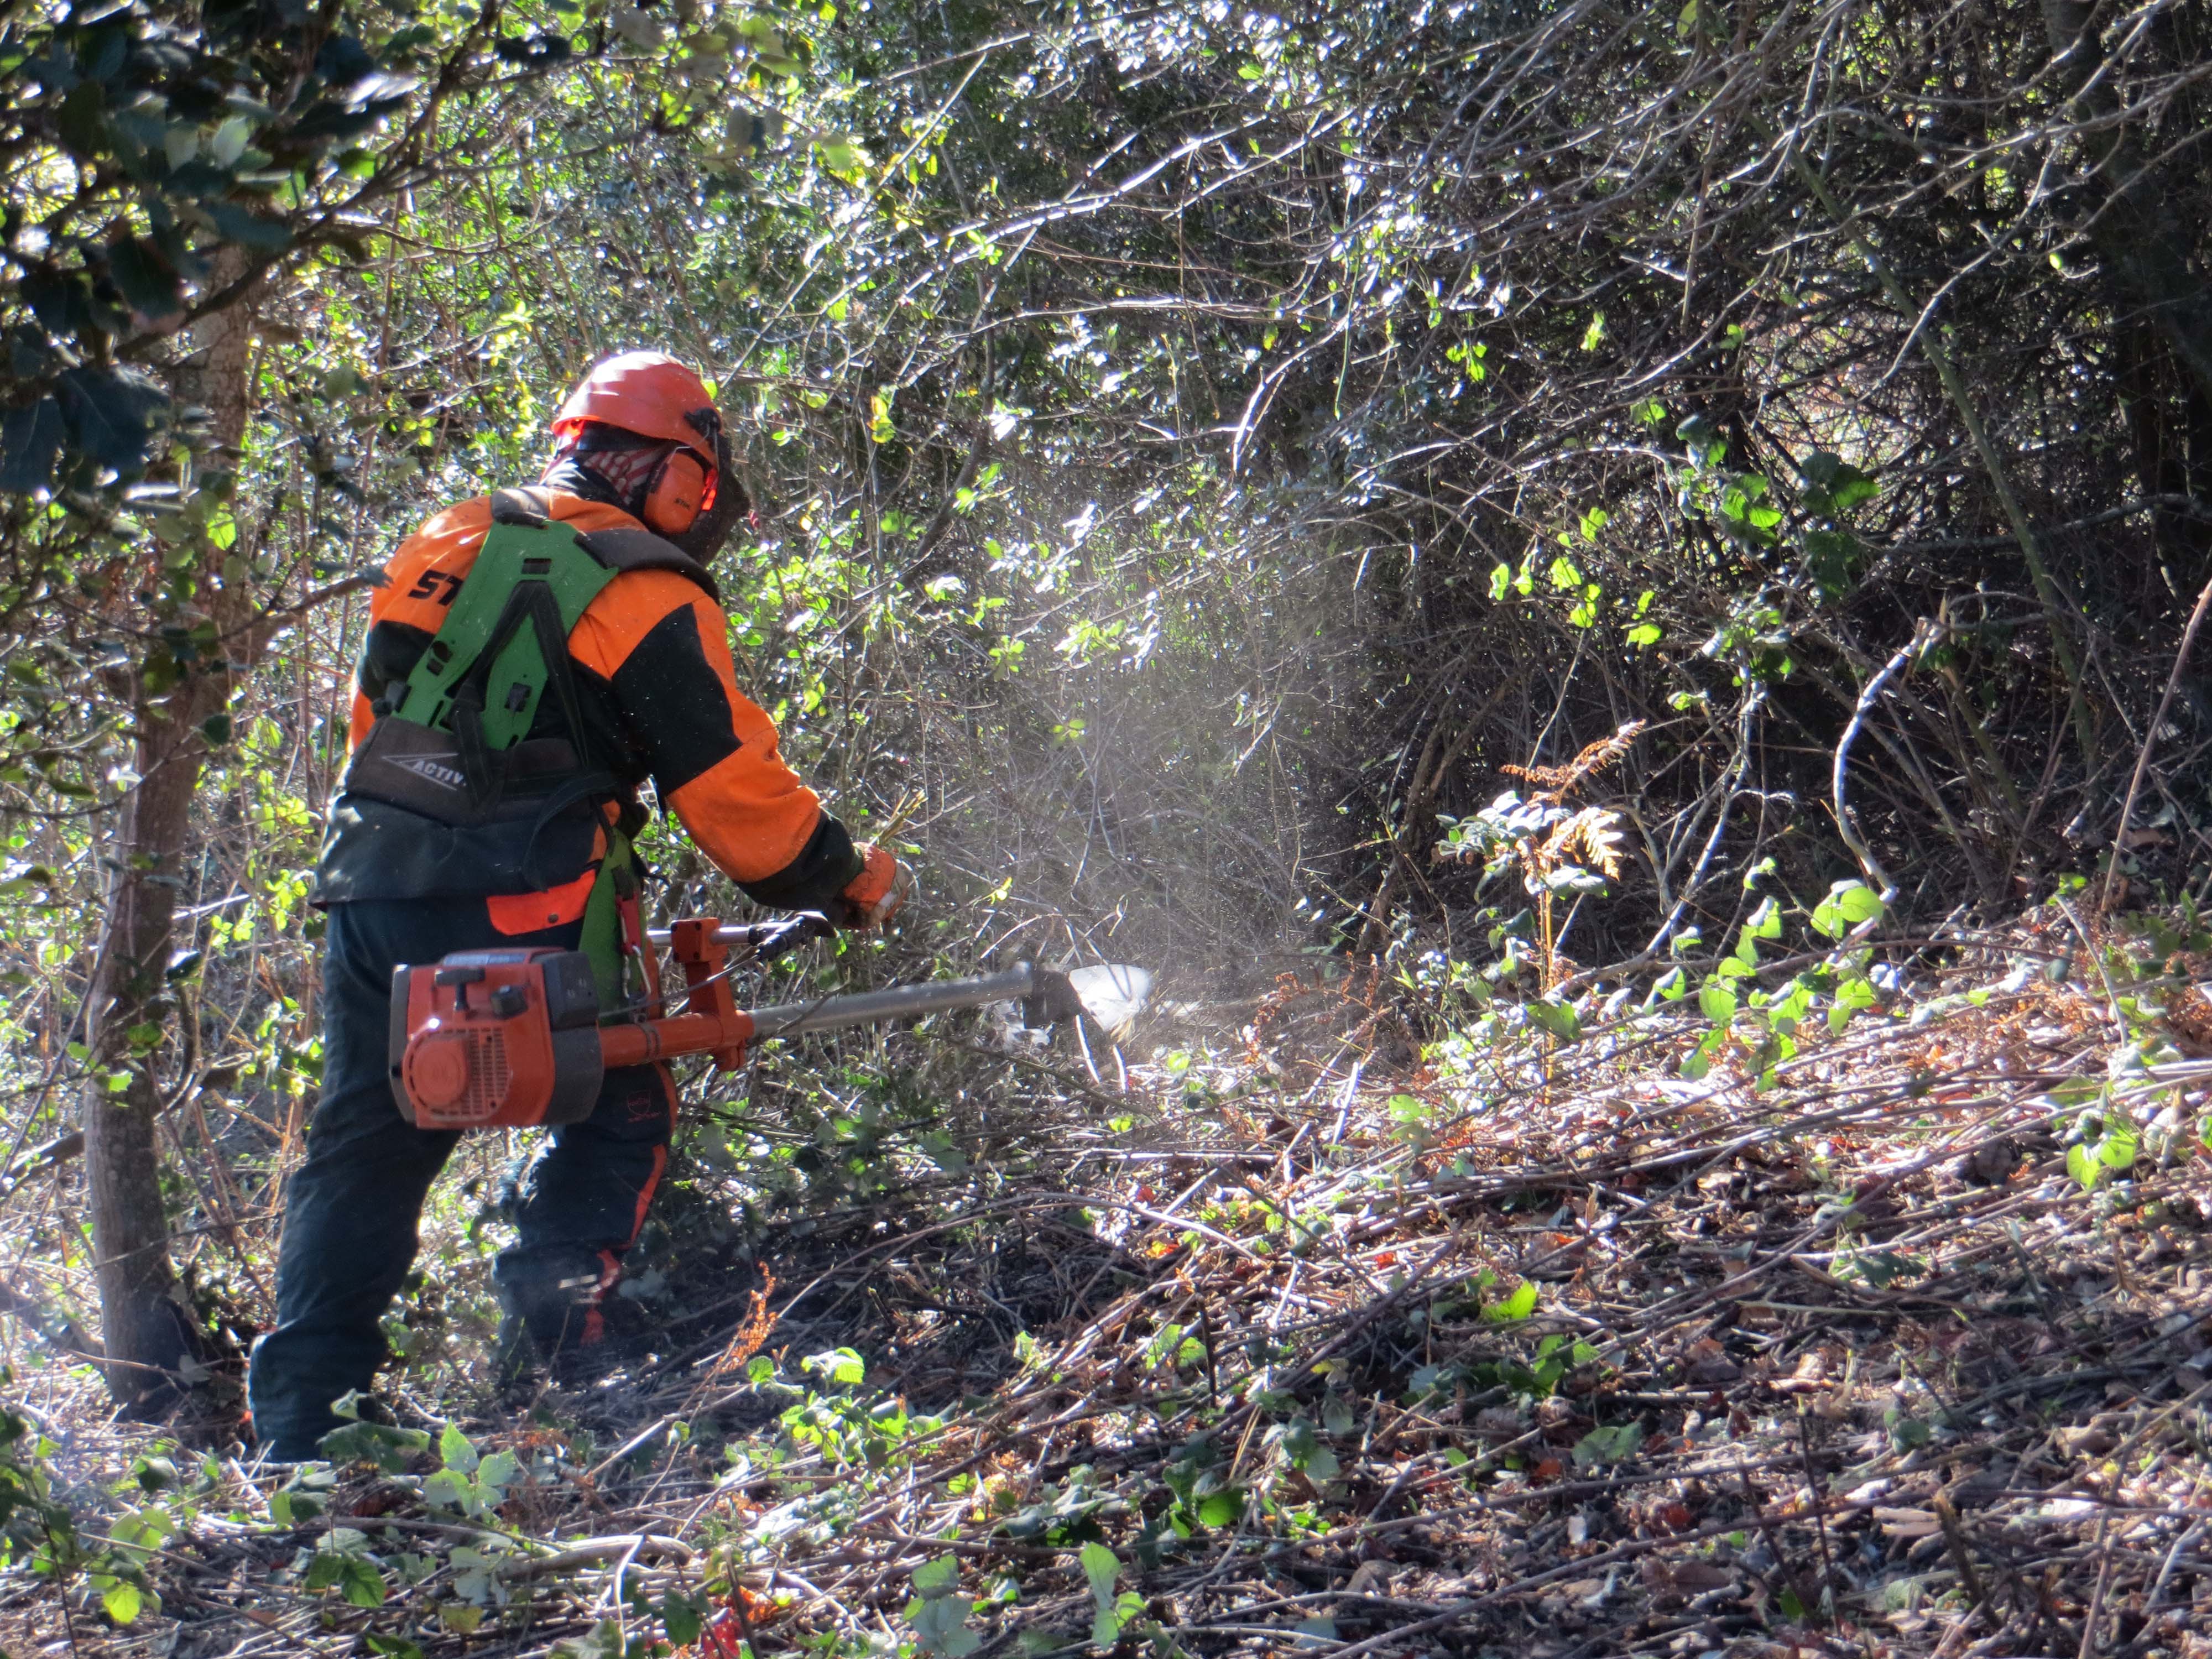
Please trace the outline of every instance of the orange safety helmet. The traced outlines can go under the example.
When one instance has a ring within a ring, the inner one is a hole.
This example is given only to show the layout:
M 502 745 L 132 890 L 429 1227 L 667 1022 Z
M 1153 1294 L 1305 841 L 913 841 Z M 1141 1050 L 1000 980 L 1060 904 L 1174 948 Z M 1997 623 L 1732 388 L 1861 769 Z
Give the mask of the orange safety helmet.
M 562 406 L 551 426 L 556 436 L 566 435 L 592 421 L 684 446 L 686 452 L 672 453 L 647 486 L 644 516 L 648 526 L 664 534 L 680 534 L 714 503 L 720 471 L 715 444 L 720 421 L 709 392 L 696 373 L 662 353 L 637 350 L 605 359 L 592 368 Z

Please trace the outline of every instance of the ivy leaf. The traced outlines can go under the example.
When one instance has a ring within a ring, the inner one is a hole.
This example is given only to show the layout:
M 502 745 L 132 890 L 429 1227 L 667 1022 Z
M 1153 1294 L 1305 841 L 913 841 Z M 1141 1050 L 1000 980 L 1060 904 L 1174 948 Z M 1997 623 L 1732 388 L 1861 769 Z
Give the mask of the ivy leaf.
M 27 494 L 48 486 L 64 441 L 64 428 L 61 404 L 53 397 L 43 397 L 29 405 L 0 413 L 0 493 Z
M 228 240 L 252 251 L 270 253 L 281 252 L 290 246 L 294 239 L 290 228 L 280 222 L 263 217 L 233 202 L 214 201 L 203 204 L 203 209 L 213 222 L 218 232 Z
M 1564 1042 L 1575 1042 L 1580 1035 L 1579 1017 L 1571 1006 L 1552 999 L 1545 999 L 1524 1004 L 1524 1008 L 1530 1021 Z
M 2116 1170 L 2125 1170 L 2131 1168 L 2138 1155 L 2139 1139 L 2133 1127 L 2124 1122 L 2115 1122 L 2101 1141 L 2099 1149 L 2099 1159 L 2105 1167 Z
M 152 416 L 167 405 L 165 395 L 149 384 L 115 372 L 79 367 L 60 376 L 58 389 L 60 410 L 75 448 L 97 465 L 122 472 L 135 472 L 142 465 L 150 443 Z
M 2086 1192 L 2093 1191 L 2101 1178 L 2104 1168 L 2102 1161 L 2084 1145 L 2077 1144 L 2068 1150 L 2066 1166 L 2069 1173 Z
M 156 248 L 143 239 L 125 236 L 108 247 L 108 270 L 118 290 L 143 325 L 159 329 L 182 320 L 181 284 L 175 270 Z
M 1815 906 L 1811 920 L 1814 929 L 1830 939 L 1838 939 L 1856 927 L 1881 915 L 1884 908 L 1881 896 L 1863 881 L 1849 880 L 1835 883 L 1827 895 Z

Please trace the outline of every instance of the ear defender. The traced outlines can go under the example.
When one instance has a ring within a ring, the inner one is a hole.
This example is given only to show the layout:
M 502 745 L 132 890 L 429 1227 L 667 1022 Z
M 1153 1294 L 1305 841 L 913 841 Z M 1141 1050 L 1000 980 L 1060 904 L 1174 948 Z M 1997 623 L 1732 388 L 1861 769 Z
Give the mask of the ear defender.
M 707 502 L 709 480 L 706 467 L 698 456 L 689 449 L 675 448 L 659 464 L 647 487 L 641 517 L 648 528 L 663 536 L 678 535 L 691 528 Z

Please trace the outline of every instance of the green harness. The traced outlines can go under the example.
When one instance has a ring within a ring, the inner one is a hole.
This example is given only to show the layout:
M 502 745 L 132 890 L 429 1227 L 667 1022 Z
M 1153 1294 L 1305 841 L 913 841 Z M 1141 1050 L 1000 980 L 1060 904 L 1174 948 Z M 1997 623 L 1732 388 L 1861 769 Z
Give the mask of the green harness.
M 453 733 L 470 787 L 479 795 L 501 787 L 495 757 L 514 749 L 528 736 L 547 692 L 556 697 L 564 727 L 580 753 L 586 730 L 566 640 L 591 604 L 618 573 L 586 551 L 569 526 L 548 520 L 538 523 L 495 522 L 450 611 L 410 676 L 403 699 L 386 718 Z M 618 902 L 638 889 L 633 843 L 618 825 L 606 825 L 607 849 L 586 903 L 580 945 L 592 962 L 603 1009 L 623 1006 L 625 991 Z M 596 796 L 602 777 L 611 793 L 620 781 L 595 769 L 581 773 L 538 809 L 546 815 L 573 799 Z
M 325 900 L 526 893 L 556 886 L 586 867 L 599 832 L 606 841 L 584 909 L 580 946 L 593 961 L 603 1008 L 625 1006 L 625 945 L 623 919 L 641 885 L 633 837 L 642 822 L 630 784 L 613 769 L 586 723 L 566 641 L 589 605 L 626 568 L 676 569 L 714 592 L 706 572 L 674 546 L 643 531 L 605 531 L 585 536 L 546 516 L 527 494 L 504 490 L 493 497 L 494 522 L 441 624 L 404 681 L 379 699 L 376 722 L 349 767 L 320 864 Z M 562 736 L 530 735 L 550 697 Z M 617 822 L 607 822 L 606 802 L 623 803 Z M 551 880 L 541 873 L 549 854 L 560 867 Z

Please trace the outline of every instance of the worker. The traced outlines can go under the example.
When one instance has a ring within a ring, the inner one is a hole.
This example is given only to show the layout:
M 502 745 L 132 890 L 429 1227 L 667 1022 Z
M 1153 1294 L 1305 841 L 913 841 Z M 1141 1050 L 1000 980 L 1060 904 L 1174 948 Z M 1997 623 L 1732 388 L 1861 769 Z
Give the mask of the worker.
M 327 911 L 322 1083 L 302 1165 L 289 1182 L 276 1282 L 277 1324 L 254 1344 L 247 1385 L 252 1427 L 264 1455 L 275 1462 L 313 1459 L 342 1395 L 368 1389 L 387 1351 L 380 1322 L 411 1269 L 422 1206 L 459 1134 L 413 1128 L 394 1103 L 387 1051 L 392 970 L 472 949 L 549 945 L 589 953 L 605 1008 L 638 996 L 640 787 L 647 780 L 702 852 L 756 902 L 864 928 L 886 922 L 909 884 L 889 853 L 854 841 L 780 757 L 775 726 L 738 687 L 709 561 L 748 507 L 713 400 L 696 374 L 667 356 L 635 351 L 599 363 L 558 412 L 554 457 L 537 488 L 499 491 L 441 513 L 398 547 L 374 598 L 352 703 L 350 760 L 332 806 L 319 862 L 317 902 Z M 665 1064 L 611 1071 L 590 1117 L 550 1132 L 515 1182 L 510 1215 L 518 1237 L 493 1267 L 503 1311 L 557 1377 L 586 1375 L 605 1360 L 609 1302 L 665 1169 L 677 1095 Z

